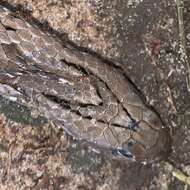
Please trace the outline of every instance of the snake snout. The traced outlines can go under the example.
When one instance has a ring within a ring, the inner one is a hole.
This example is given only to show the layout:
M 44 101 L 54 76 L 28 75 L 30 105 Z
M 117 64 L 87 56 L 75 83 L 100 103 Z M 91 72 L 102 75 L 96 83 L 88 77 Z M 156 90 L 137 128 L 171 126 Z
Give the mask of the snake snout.
M 123 145 L 123 148 L 132 154 L 135 158 L 135 160 L 139 161 L 148 160 L 158 160 L 162 159 L 166 157 L 170 151 L 171 145 L 171 139 L 169 134 L 167 130 L 163 128 L 157 129 L 159 128 L 153 128 L 151 125 L 144 121 L 139 121 L 137 131 L 132 133 L 131 139 Z

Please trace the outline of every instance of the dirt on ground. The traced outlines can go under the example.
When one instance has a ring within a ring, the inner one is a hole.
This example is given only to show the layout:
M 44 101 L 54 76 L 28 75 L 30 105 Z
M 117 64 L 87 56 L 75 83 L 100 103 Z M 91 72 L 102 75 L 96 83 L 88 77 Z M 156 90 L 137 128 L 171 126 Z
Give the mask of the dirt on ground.
M 158 113 L 166 126 L 170 129 L 173 142 L 172 151 L 168 159 L 160 163 L 150 164 L 132 163 L 127 161 L 112 159 L 104 153 L 98 154 L 91 150 L 85 143 L 74 140 L 70 138 L 44 118 L 28 119 L 33 117 L 29 110 L 22 108 L 16 108 L 14 104 L 0 99 L 0 109 L 1 113 L 0 128 L 0 189 L 49 189 L 84 190 L 148 190 L 172 189 L 179 190 L 190 189 L 185 183 L 173 176 L 171 167 L 178 169 L 186 176 L 190 176 L 190 95 L 187 89 L 186 75 L 187 71 L 187 64 L 180 47 L 180 43 L 178 25 L 176 1 L 168 0 L 65 0 L 5 0 L 12 6 L 29 14 L 44 26 L 57 31 L 64 40 L 85 51 L 89 51 L 107 59 L 117 62 L 136 85 L 148 102 Z M 190 14 L 188 0 L 183 2 L 185 7 L 185 30 L 188 54 L 190 55 L 190 26 L 189 22 Z M 13 115 L 15 109 L 17 109 L 17 114 Z

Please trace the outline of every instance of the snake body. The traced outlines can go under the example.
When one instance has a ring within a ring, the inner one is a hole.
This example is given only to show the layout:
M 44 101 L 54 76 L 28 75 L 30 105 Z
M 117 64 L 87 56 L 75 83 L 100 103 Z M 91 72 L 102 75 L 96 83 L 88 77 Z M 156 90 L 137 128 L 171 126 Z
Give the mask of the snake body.
M 113 64 L 105 62 L 91 54 L 84 52 L 65 44 L 55 36 L 47 32 L 44 32 L 37 27 L 18 17 L 5 7 L 0 6 L 0 95 L 10 98 L 27 105 L 30 101 L 39 111 L 39 112 L 52 121 L 55 125 L 63 128 L 67 133 L 76 138 L 84 140 L 98 147 L 113 151 L 117 155 L 135 160 L 155 160 L 166 156 L 170 148 L 170 138 L 168 133 L 157 114 L 147 107 L 141 99 L 136 89 L 117 66 Z

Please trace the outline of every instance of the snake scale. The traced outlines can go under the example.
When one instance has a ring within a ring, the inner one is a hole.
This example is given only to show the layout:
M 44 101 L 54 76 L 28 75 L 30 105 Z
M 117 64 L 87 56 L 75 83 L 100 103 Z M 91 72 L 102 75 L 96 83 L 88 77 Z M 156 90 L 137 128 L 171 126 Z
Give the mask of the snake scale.
M 151 160 L 158 160 L 166 156 L 170 149 L 170 136 L 157 114 L 145 105 L 134 86 L 114 63 L 108 63 L 99 58 L 89 53 L 83 52 L 69 45 L 64 44 L 59 38 L 47 32 L 42 31 L 35 25 L 29 23 L 23 19 L 18 17 L 4 6 L 0 6 L 0 95 L 23 104 L 27 105 L 31 102 L 39 112 L 54 123 L 55 125 L 64 129 L 66 133 L 78 139 L 84 140 L 98 147 L 113 151 L 116 156 L 138 161 Z

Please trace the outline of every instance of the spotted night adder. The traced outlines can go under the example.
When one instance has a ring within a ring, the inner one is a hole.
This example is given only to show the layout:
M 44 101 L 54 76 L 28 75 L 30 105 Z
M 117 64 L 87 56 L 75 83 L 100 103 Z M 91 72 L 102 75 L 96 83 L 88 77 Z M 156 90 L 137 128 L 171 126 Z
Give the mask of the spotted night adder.
M 47 32 L 44 32 L 37 27 L 18 17 L 5 7 L 0 6 L 0 95 L 26 105 L 32 104 L 39 112 L 54 123 L 55 125 L 64 129 L 66 133 L 78 139 L 84 140 L 97 147 L 112 151 L 115 156 L 139 161 L 150 160 L 159 160 L 167 155 L 170 149 L 170 136 L 157 114 L 146 106 L 139 95 L 138 91 L 118 66 L 113 63 L 108 63 L 92 55 L 65 44 L 55 36 Z

